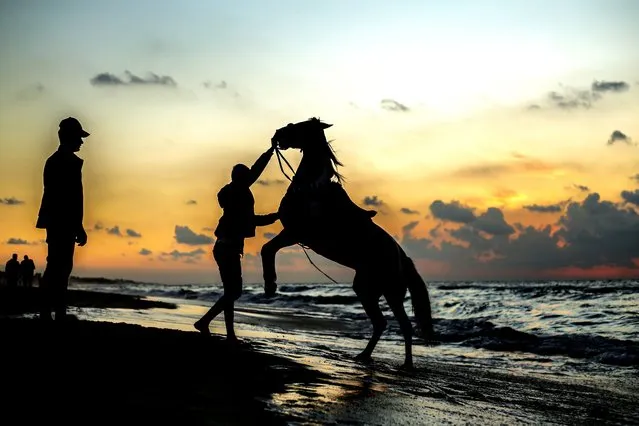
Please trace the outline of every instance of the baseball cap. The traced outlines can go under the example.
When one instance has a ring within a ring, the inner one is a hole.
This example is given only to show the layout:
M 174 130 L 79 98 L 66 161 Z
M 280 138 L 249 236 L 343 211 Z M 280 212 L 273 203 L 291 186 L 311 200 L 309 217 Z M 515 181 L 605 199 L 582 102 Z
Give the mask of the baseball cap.
M 66 132 L 70 134 L 77 135 L 81 137 L 88 137 L 90 134 L 83 129 L 81 124 L 77 119 L 72 117 L 69 117 L 62 120 L 59 125 L 60 130 Z

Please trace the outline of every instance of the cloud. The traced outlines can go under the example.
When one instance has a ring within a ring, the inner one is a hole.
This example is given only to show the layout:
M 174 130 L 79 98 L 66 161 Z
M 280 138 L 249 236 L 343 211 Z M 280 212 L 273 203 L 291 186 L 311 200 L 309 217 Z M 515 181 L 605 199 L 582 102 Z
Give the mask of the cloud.
M 135 238 L 141 238 L 142 236 L 141 234 L 136 231 L 132 229 L 126 229 L 126 234 L 128 237 Z
M 548 94 L 547 99 L 554 107 L 566 110 L 582 108 L 587 109 L 591 108 L 594 102 L 595 102 L 601 98 L 600 94 L 596 92 L 592 92 L 588 90 L 581 90 L 565 87 L 563 93 L 553 91 Z
M 381 108 L 382 108 L 389 111 L 402 112 L 406 112 L 410 111 L 410 108 L 405 105 L 400 103 L 395 100 L 391 99 L 383 99 L 381 102 Z
M 629 84 L 623 81 L 594 81 L 591 86 L 591 90 L 594 92 L 623 92 L 629 90 L 630 87 Z
M 206 81 L 202 83 L 205 88 L 210 89 L 226 89 L 229 87 L 228 86 L 227 82 L 223 80 L 218 83 L 213 83 L 209 80 Z
M 632 139 L 622 132 L 618 130 L 614 130 L 616 131 L 613 131 L 610 137 L 607 142 L 608 145 L 612 145 L 618 142 L 622 142 L 628 144 L 632 144 Z
M 625 190 L 621 192 L 621 196 L 625 202 L 639 206 L 639 189 L 637 190 L 631 191 L 627 191 Z M 638 243 L 639 245 L 639 240 Z
M 639 258 L 639 215 L 633 208 L 621 206 L 609 201 L 602 201 L 597 193 L 588 195 L 582 202 L 568 202 L 566 208 L 555 226 L 547 225 L 539 228 L 517 224 L 512 225 L 505 222 L 502 212 L 495 208 L 490 208 L 476 220 L 455 229 L 445 230 L 445 235 L 461 241 L 464 245 L 446 240 L 438 244 L 429 238 L 418 238 L 412 235 L 412 228 L 405 227 L 401 244 L 416 261 L 423 260 L 442 262 L 448 266 L 446 277 L 511 277 L 538 276 L 543 272 L 547 273 L 578 268 L 587 269 L 601 266 L 633 268 L 639 272 L 634 260 Z
M 98 74 L 92 78 L 91 77 L 90 83 L 95 86 L 121 86 L 152 85 L 159 86 L 176 87 L 177 85 L 176 81 L 171 77 L 158 75 L 150 71 L 145 79 L 136 75 L 129 71 L 125 71 L 126 79 L 121 78 L 113 74 L 106 72 Z
M 43 96 L 45 92 L 45 87 L 41 83 L 37 83 L 18 91 L 15 98 L 19 101 L 33 101 Z
M 96 222 L 93 228 L 94 230 L 99 231 L 103 229 L 104 229 L 104 227 L 102 223 L 101 222 L 97 222 L 97 224 Z
M 265 179 L 261 179 L 256 181 L 256 183 L 263 186 L 267 186 L 282 185 L 286 184 L 286 181 L 279 179 L 272 179 L 274 180 L 269 179 L 263 180 Z
M 410 215 L 419 214 L 419 211 L 410 209 L 411 208 L 404 207 L 400 209 L 400 212 L 404 214 Z
M 207 232 L 214 232 L 215 230 L 214 228 L 210 227 L 206 227 L 202 228 L 202 231 Z
M 213 243 L 213 239 L 207 235 L 201 234 L 197 234 L 191 230 L 188 226 L 183 226 L 175 225 L 175 234 L 174 238 L 178 243 L 188 245 L 207 245 Z
M 262 235 L 265 237 L 265 238 L 270 240 L 271 239 L 278 235 L 279 234 L 268 232 L 267 232 Z
M 630 177 L 630 179 L 637 181 L 639 184 L 639 173 L 637 174 L 636 174 Z
M 532 111 L 541 109 L 541 106 L 537 104 L 532 104 L 528 106 L 527 109 Z
M 190 205 L 197 205 L 197 200 L 192 199 L 185 202 L 187 203 L 185 204 Z
M 446 203 L 440 200 L 435 200 L 430 206 L 430 210 L 434 217 L 441 220 L 458 223 L 469 223 L 475 220 L 476 218 L 472 208 L 461 205 L 458 201 L 453 201 L 450 203 Z
M 152 251 L 145 248 L 142 248 L 139 252 L 138 254 L 144 256 L 148 256 L 152 254 L 153 253 Z
M 573 184 L 573 187 L 583 192 L 589 192 L 590 190 L 590 188 L 588 186 L 576 184 Z
M 419 221 L 412 221 L 402 227 L 402 234 L 410 234 L 415 228 L 419 223 Z
M 123 235 L 120 230 L 118 225 L 117 225 L 112 228 L 106 228 L 106 230 L 107 234 L 112 235 L 119 236 L 117 237 L 122 237 Z
M 186 252 L 181 252 L 177 250 L 174 250 L 170 252 L 162 252 L 160 255 L 160 260 L 164 260 L 168 257 L 172 260 L 177 261 L 182 260 L 187 263 L 194 263 L 196 259 L 198 259 L 207 252 L 203 250 L 204 249 L 199 248 L 192 251 Z
M 368 196 L 364 197 L 363 202 L 364 205 L 367 206 L 378 207 L 382 207 L 385 203 L 375 195 L 373 196 Z
M 571 162 L 551 163 L 521 154 L 514 153 L 511 160 L 474 165 L 465 166 L 452 172 L 452 175 L 456 177 L 477 179 L 478 178 L 495 178 L 505 174 L 540 174 L 547 175 L 548 173 L 557 172 L 568 170 L 580 171 L 584 168 L 577 163 Z
M 557 213 L 562 211 L 562 205 L 559 203 L 555 204 L 547 205 L 531 204 L 533 205 L 524 205 L 523 208 L 530 211 L 534 212 L 545 213 Z
M 500 209 L 491 206 L 487 211 L 476 218 L 471 224 L 473 228 L 491 235 L 509 235 L 515 232 L 514 228 L 506 222 L 503 213 Z
M 13 245 L 33 245 L 30 243 L 26 240 L 20 238 L 16 238 L 12 237 L 7 240 L 6 244 Z
M 621 93 L 630 89 L 628 83 L 621 81 L 594 81 L 588 89 L 582 89 L 561 85 L 561 91 L 550 91 L 546 96 L 546 103 L 548 107 L 566 110 L 579 109 L 591 109 L 597 101 L 601 100 L 604 94 L 609 93 Z M 538 103 L 528 106 L 528 110 L 537 110 L 543 108 Z
M 13 206 L 25 204 L 25 202 L 14 197 L 9 197 L 11 198 L 0 198 L 0 204 L 9 205 Z

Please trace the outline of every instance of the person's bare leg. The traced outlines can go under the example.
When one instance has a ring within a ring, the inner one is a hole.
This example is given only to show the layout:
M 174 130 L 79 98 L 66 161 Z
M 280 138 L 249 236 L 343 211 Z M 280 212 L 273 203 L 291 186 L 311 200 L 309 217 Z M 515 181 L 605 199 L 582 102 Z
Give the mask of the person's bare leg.
M 214 305 L 195 323 L 194 322 L 194 327 L 203 334 L 210 335 L 209 325 L 217 315 L 219 315 L 226 307 L 228 303 L 228 298 L 223 294 Z
M 230 343 L 237 343 L 238 341 L 237 337 L 234 330 L 234 302 L 230 302 L 225 306 L 224 311 L 225 322 L 227 335 L 227 341 Z

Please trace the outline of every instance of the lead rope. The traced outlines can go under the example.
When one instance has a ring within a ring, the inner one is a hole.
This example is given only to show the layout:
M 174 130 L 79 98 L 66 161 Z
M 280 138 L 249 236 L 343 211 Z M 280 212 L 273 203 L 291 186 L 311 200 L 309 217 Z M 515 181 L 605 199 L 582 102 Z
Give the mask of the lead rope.
M 275 150 L 279 165 L 280 169 L 286 178 L 292 183 L 292 178 L 288 175 L 284 169 L 282 163 L 282 159 L 290 170 L 294 177 L 295 171 L 288 161 L 280 151 L 279 148 L 275 147 Z M 301 243 L 297 243 L 302 249 L 308 260 L 311 264 L 313 266 L 326 277 L 336 284 L 340 284 L 339 283 L 319 268 L 312 260 L 307 251 L 307 249 L 311 249 Z

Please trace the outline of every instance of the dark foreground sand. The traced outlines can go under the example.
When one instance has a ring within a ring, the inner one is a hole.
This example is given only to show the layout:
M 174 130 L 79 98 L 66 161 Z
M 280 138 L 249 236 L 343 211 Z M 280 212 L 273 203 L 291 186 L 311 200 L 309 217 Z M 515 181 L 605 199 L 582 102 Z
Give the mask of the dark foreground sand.
M 219 338 L 206 338 L 198 334 L 121 324 L 73 321 L 62 327 L 55 324 L 46 325 L 37 320 L 1 319 L 0 334 L 2 342 L 2 409 L 0 413 L 0 424 L 87 424 L 151 424 L 197 425 L 202 424 L 282 424 L 287 420 L 284 416 L 266 408 L 266 402 L 273 392 L 281 392 L 288 383 L 307 383 L 318 379 L 321 374 L 286 359 L 253 351 L 248 348 L 232 348 Z

